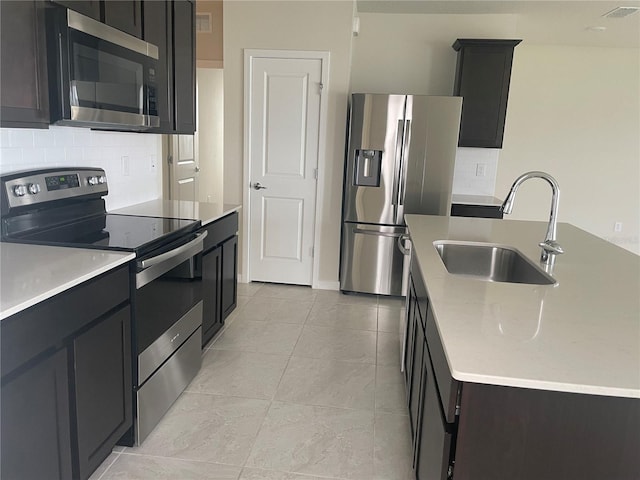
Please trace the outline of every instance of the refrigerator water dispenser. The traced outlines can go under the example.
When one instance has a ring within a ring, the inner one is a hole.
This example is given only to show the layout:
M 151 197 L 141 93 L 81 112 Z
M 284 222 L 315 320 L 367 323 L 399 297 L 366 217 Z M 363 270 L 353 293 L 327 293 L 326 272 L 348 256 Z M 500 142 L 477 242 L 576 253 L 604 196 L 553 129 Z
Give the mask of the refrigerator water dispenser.
M 380 179 L 382 159 L 382 150 L 375 150 L 355 149 L 355 165 L 353 186 L 361 186 L 380 187 Z

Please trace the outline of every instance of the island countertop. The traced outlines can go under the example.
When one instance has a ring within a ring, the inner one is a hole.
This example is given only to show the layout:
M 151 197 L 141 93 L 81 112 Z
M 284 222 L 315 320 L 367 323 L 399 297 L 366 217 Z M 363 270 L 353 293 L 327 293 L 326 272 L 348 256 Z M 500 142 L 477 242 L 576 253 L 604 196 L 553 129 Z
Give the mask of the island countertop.
M 420 267 L 452 376 L 459 381 L 598 395 L 640 398 L 640 257 L 569 224 L 558 223 L 558 241 L 566 253 L 558 256 L 550 273 L 558 283 L 554 285 L 535 285 L 489 282 L 449 274 L 433 245 L 433 241 L 444 240 L 486 242 L 514 247 L 539 266 L 540 242 L 544 240 L 547 222 L 508 221 L 492 219 L 406 215 L 414 255 Z
M 213 203 L 157 199 L 146 202 L 114 210 L 110 213 L 155 217 L 178 218 L 196 220 L 200 220 L 203 226 L 205 226 L 223 217 L 241 209 L 241 205 Z
M 89 249 L 19 244 L 0 242 L 0 321 L 53 296 L 110 270 L 135 258 L 135 254 L 127 252 L 104 251 L 95 249 Z

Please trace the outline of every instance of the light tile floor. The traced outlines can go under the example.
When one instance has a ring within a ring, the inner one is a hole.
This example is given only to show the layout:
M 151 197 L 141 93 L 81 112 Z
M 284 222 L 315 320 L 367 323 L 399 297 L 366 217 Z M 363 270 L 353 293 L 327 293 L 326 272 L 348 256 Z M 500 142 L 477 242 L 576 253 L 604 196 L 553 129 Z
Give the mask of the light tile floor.
M 399 370 L 400 350 L 399 321 L 405 310 L 402 299 L 361 295 L 349 295 L 304 287 L 252 283 L 239 285 L 238 307 L 227 320 L 224 330 L 205 348 L 201 371 L 143 444 L 136 448 L 117 447 L 89 480 L 137 479 L 206 480 L 406 480 L 411 478 L 411 446 L 402 375 Z

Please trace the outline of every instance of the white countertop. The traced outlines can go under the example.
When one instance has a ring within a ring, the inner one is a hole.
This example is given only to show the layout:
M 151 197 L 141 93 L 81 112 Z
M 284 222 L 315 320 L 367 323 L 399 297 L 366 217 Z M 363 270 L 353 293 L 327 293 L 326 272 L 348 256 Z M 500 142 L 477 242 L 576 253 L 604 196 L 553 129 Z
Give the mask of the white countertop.
M 132 252 L 111 252 L 93 249 L 85 249 L 32 245 L 26 245 L 0 242 L 0 320 L 4 319 L 53 296 L 136 258 Z
M 118 209 L 110 212 L 111 213 L 144 216 L 200 220 L 203 226 L 213 222 L 233 212 L 241 209 L 241 205 L 198 202 L 156 199 L 154 200 Z
M 472 195 L 452 194 L 452 204 L 465 204 L 469 205 L 490 206 L 502 206 L 503 201 L 497 198 L 492 196 L 476 195 Z
M 422 271 L 452 376 L 461 381 L 577 393 L 640 398 L 640 257 L 568 224 L 558 224 L 558 241 L 565 251 L 557 260 L 551 273 L 558 283 L 550 286 L 486 282 L 449 274 L 432 244 L 436 240 L 461 240 L 497 243 L 514 247 L 535 262 L 539 262 L 540 248 L 536 245 L 544 238 L 547 222 L 504 221 L 492 219 L 406 215 L 414 252 Z

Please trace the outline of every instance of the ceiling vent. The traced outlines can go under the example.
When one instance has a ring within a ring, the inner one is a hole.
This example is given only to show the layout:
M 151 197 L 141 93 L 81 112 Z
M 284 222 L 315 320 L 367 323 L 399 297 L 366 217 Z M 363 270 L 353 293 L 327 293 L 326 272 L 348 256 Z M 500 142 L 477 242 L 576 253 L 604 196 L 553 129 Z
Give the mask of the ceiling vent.
M 622 18 L 633 14 L 640 10 L 640 7 L 618 7 L 604 14 L 603 17 L 610 18 Z

